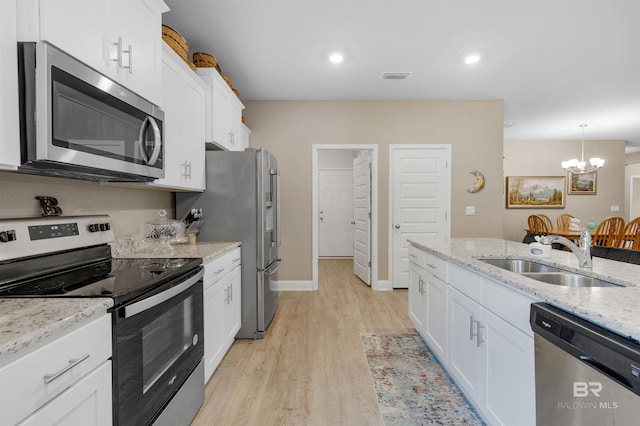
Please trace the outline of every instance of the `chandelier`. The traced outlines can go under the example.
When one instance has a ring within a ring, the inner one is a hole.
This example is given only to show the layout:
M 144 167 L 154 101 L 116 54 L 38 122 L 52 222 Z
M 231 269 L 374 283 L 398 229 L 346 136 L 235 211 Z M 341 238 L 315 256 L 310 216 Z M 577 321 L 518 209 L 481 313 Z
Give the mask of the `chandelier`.
M 587 124 L 581 124 L 578 126 L 582 128 L 581 157 L 581 160 L 573 159 L 566 161 L 561 162 L 562 168 L 569 172 L 576 173 L 587 173 L 592 172 L 603 166 L 605 161 L 604 159 L 597 157 L 591 158 L 589 161 L 590 165 L 588 168 L 584 159 L 584 130 Z

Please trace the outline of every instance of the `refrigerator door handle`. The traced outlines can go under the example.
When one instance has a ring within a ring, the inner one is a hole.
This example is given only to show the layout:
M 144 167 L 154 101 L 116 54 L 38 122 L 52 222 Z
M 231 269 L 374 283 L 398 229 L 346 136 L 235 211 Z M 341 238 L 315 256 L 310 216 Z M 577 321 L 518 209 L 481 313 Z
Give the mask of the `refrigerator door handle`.
M 270 169 L 270 173 L 272 182 L 272 190 L 276 189 L 275 190 L 276 195 L 275 198 L 275 212 L 274 210 L 275 218 L 275 230 L 272 235 L 271 247 L 281 247 L 281 235 L 280 226 L 281 222 L 280 213 L 280 173 L 279 169 Z
M 278 258 L 280 259 L 276 259 L 267 269 L 269 277 L 270 276 L 276 273 L 280 268 L 282 264 L 282 259 Z M 272 269 L 272 266 L 275 265 L 275 268 Z

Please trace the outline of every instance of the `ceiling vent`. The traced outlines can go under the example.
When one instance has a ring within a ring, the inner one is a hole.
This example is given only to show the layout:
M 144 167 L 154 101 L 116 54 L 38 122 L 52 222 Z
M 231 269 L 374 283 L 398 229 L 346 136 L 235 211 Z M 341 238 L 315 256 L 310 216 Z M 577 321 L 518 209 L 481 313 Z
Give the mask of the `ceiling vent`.
M 403 80 L 407 79 L 411 76 L 412 72 L 386 72 L 381 75 L 381 79 L 388 80 Z

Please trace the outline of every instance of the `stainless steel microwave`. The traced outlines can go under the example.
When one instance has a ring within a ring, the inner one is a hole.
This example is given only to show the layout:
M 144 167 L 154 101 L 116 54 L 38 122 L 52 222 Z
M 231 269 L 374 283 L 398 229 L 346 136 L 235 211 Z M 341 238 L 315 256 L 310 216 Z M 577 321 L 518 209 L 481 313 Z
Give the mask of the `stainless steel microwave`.
M 98 181 L 115 181 L 144 182 L 164 177 L 163 112 L 155 105 L 53 46 L 43 42 L 19 42 L 18 47 L 20 110 L 21 164 L 19 170 L 25 172 Z

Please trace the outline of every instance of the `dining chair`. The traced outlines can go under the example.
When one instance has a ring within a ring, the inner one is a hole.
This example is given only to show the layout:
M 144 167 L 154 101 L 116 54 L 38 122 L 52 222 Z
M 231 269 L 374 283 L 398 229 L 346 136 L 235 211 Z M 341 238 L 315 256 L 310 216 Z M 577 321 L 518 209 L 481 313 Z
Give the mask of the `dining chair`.
M 538 217 L 544 222 L 545 226 L 548 230 L 547 232 L 550 232 L 553 228 L 553 224 L 550 218 L 544 214 L 537 214 Z
M 528 229 L 530 233 L 537 234 L 550 234 L 551 228 L 544 219 L 537 215 L 530 215 L 528 218 Z
M 570 225 L 570 219 L 574 218 L 575 217 L 569 214 L 561 214 L 557 216 L 557 229 L 568 229 Z
M 640 250 L 640 236 L 639 232 L 640 226 L 640 217 L 636 217 L 636 218 L 630 221 L 625 225 L 623 230 L 620 235 L 618 242 L 618 247 L 627 249 Z
M 594 234 L 592 241 L 593 245 L 608 247 L 617 247 L 619 238 L 625 226 L 624 218 L 615 216 L 607 218 L 600 222 Z

